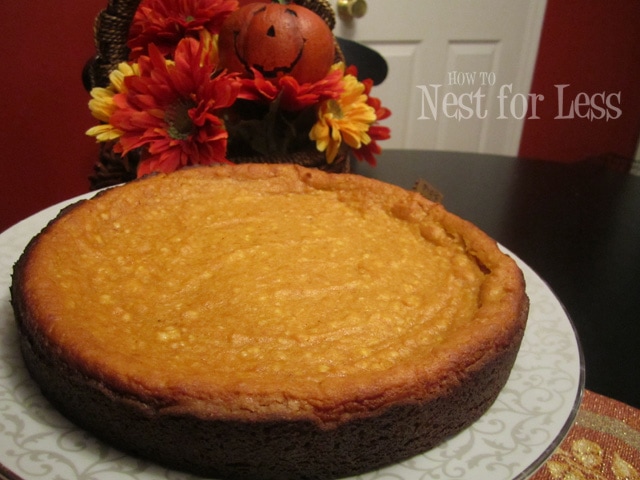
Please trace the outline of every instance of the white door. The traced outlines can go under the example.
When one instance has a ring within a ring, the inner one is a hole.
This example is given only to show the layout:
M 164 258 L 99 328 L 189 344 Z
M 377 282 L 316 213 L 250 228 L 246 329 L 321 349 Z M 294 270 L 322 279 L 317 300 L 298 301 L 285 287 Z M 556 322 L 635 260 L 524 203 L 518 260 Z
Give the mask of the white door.
M 546 4 L 546 0 L 366 0 L 368 7 L 364 17 L 349 20 L 338 16 L 335 34 L 367 45 L 381 53 L 389 64 L 389 73 L 384 83 L 374 88 L 373 94 L 392 110 L 392 116 L 384 122 L 392 129 L 392 139 L 383 143 L 383 148 L 406 148 L 463 151 L 513 155 L 517 154 L 525 117 L 535 115 L 535 102 L 530 101 L 529 95 Z

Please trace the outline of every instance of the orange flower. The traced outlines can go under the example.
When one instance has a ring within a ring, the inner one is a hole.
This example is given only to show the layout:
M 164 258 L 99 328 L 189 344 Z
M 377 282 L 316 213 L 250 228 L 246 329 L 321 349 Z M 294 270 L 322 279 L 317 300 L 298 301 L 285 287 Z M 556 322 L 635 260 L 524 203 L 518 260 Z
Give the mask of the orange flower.
M 165 57 L 171 57 L 177 45 L 181 39 L 186 37 L 199 38 L 201 31 L 205 30 L 212 34 L 218 34 L 221 25 L 230 13 L 238 8 L 238 0 L 142 0 L 135 14 L 130 31 L 128 46 L 131 50 L 130 59 L 134 60 L 143 55 L 147 55 L 149 43 L 156 45 Z
M 339 68 L 332 68 L 326 77 L 316 82 L 300 84 L 293 76 L 286 75 L 273 79 L 267 79 L 258 71 L 252 68 L 253 78 L 243 78 L 242 82 L 243 86 L 239 98 L 265 104 L 272 102 L 279 97 L 279 105 L 282 110 L 289 111 L 298 111 L 326 100 L 339 97 L 343 90 L 342 81 L 342 73 Z
M 115 108 L 108 122 L 122 133 L 113 151 L 124 154 L 141 147 L 146 147 L 138 171 L 138 177 L 153 171 L 170 172 L 187 165 L 226 162 L 227 132 L 221 119 L 217 113 L 235 103 L 240 87 L 240 82 L 235 75 L 220 75 L 211 79 L 215 66 L 208 55 L 203 55 L 202 46 L 197 40 L 186 38 L 179 43 L 175 52 L 175 61 L 167 61 L 158 49 L 151 45 L 149 49 L 149 56 L 140 56 L 138 64 L 139 74 L 125 77 L 124 82 L 126 90 L 113 96 Z

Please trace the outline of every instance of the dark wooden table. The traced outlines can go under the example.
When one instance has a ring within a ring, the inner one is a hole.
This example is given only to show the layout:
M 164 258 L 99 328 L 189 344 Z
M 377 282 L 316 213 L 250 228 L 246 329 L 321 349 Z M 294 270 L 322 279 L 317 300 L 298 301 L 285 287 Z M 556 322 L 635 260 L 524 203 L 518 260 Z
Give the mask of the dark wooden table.
M 448 210 L 474 223 L 523 260 L 543 278 L 565 307 L 576 328 L 585 357 L 587 389 L 640 408 L 640 178 L 611 170 L 605 166 L 588 163 L 565 164 L 491 155 L 444 152 L 398 150 L 383 152 L 375 168 L 359 162 L 352 168 L 356 172 L 411 189 L 418 179 L 424 179 L 444 195 L 442 202 Z

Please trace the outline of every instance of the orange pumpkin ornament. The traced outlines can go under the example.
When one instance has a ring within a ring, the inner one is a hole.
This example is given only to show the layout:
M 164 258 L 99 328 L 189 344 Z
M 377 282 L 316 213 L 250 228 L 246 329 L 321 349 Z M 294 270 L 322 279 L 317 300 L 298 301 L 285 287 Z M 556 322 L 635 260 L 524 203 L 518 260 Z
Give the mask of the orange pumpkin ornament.
M 322 18 L 312 11 L 300 5 L 275 2 L 271 3 L 252 3 L 238 9 L 227 18 L 221 28 L 218 44 L 221 68 L 225 68 L 231 72 L 250 74 L 253 67 L 267 78 L 272 79 L 284 75 L 290 75 L 300 83 L 315 82 L 325 77 L 334 61 L 336 48 L 335 40 L 330 28 Z

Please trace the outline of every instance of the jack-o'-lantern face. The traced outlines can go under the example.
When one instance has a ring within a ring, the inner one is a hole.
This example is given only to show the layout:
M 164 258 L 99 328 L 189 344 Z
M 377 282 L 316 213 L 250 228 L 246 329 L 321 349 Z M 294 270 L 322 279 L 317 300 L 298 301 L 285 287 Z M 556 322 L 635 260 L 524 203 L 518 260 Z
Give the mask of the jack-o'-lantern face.
M 252 67 L 268 78 L 275 78 L 281 75 L 291 75 L 301 83 L 318 81 L 327 74 L 333 62 L 335 54 L 335 45 L 333 35 L 324 21 L 312 11 L 297 5 L 252 3 L 238 10 L 228 17 L 221 29 L 219 39 L 220 65 L 232 72 L 249 73 Z

